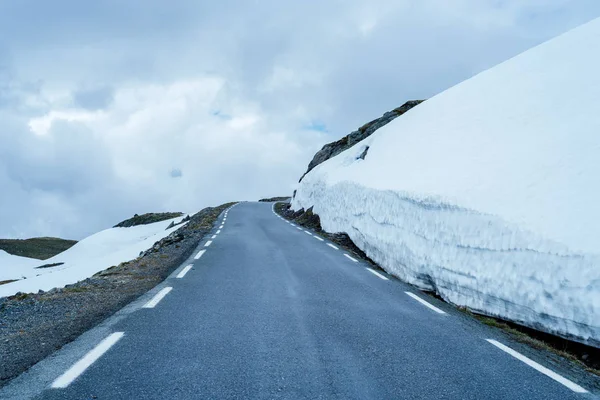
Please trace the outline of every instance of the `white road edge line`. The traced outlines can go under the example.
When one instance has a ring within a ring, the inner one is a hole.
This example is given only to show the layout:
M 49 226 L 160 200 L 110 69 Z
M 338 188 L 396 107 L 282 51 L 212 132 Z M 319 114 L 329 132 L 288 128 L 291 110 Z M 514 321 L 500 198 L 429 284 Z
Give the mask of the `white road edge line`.
M 389 280 L 389 278 L 370 268 L 366 267 L 367 270 L 378 277 L 383 280 Z
M 94 348 L 72 366 L 52 383 L 51 388 L 56 389 L 66 388 L 90 366 L 124 336 L 124 332 L 114 332 L 104 339 Z
M 220 234 L 221 232 L 220 228 L 219 230 L 217 230 L 216 234 Z
M 491 339 L 484 339 L 488 342 L 519 360 L 552 379 L 560 383 L 568 388 L 574 392 L 579 393 L 587 393 L 587 390 L 571 381 L 567 379 L 547 368 L 543 366 L 523 355 L 503 344 L 495 340 Z
M 218 236 L 215 234 L 213 235 L 212 235 L 211 239 L 214 239 Z
M 206 242 L 204 246 L 207 247 L 211 245 L 212 244 L 212 240 L 210 240 Z
M 304 232 L 311 236 L 312 236 L 312 233 L 308 231 L 304 230 Z
M 292 223 L 290 224 L 294 227 L 296 227 L 296 225 Z
M 354 262 L 358 262 L 358 260 L 345 253 L 344 252 L 344 256 L 353 261 Z
M 200 250 L 194 258 L 195 259 L 197 260 L 201 258 L 199 257 L 203 257 L 201 256 L 207 251 L 205 250 Z
M 320 241 L 324 241 L 325 240 L 315 235 L 314 238 Z
M 219 229 L 223 229 L 224 225 L 222 225 L 224 224 L 220 225 Z
M 180 279 L 184 277 L 189 271 L 194 266 L 190 264 L 191 265 L 187 265 L 176 277 L 176 278 Z
M 425 306 L 439 314 L 446 314 L 445 312 L 429 303 L 413 293 L 407 291 L 405 293 Z
M 149 301 L 141 308 L 154 308 L 170 291 L 174 288 L 170 287 L 165 287 L 160 291 Z
M 295 227 L 299 230 L 301 230 L 303 229 L 299 227 Z
M 335 245 L 328 243 L 327 244 L 328 246 L 336 250 L 339 250 L 338 247 L 335 246 Z

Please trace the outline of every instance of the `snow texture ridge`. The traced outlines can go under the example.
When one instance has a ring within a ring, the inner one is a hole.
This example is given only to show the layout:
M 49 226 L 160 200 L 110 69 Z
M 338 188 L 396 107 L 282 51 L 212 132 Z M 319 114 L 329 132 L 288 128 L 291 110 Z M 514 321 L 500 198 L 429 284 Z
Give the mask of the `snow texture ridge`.
M 600 53 L 596 50 L 600 39 L 600 18 L 486 71 L 428 100 L 344 152 L 318 166 L 304 177 L 292 202 L 293 209 L 314 207 L 324 229 L 330 232 L 346 232 L 365 253 L 389 272 L 421 288 L 435 290 L 449 302 L 600 347 L 600 202 L 600 73 Z M 364 160 L 359 157 L 368 146 L 369 150 Z

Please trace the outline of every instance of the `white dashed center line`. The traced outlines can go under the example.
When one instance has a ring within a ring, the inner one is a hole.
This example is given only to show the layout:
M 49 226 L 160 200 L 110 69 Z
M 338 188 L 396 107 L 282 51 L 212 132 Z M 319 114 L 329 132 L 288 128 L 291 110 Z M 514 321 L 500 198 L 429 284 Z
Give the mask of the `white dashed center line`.
M 344 252 L 344 256 L 353 261 L 354 262 L 358 262 L 358 260 L 345 253 Z
M 203 256 L 202 255 L 207 251 L 205 250 L 200 250 L 194 258 L 197 260 L 197 259 L 201 259 L 199 258 Z
M 337 248 L 335 245 L 328 243 L 327 244 L 328 246 L 336 250 L 338 250 L 338 246 Z
M 207 247 L 211 245 L 212 244 L 212 240 L 210 240 L 206 242 L 204 246 Z
M 180 279 L 184 277 L 189 271 L 194 266 L 190 264 L 191 265 L 187 265 L 176 277 L 176 278 Z
M 434 306 L 413 293 L 409 292 L 404 292 L 408 295 L 425 306 L 439 314 L 446 314 L 445 312 Z
M 59 389 L 62 388 L 66 388 L 90 366 L 124 336 L 124 332 L 114 332 L 103 340 L 93 349 L 77 362 L 69 369 L 59 377 L 52 383 L 51 388 Z
M 383 280 L 389 280 L 389 278 L 370 268 L 366 268 L 367 270 L 376 276 Z
M 485 339 L 485 340 L 507 353 L 554 380 L 560 383 L 576 393 L 587 393 L 587 390 L 580 386 L 532 360 L 503 344 L 495 340 L 489 339 Z
M 160 291 L 149 301 L 141 308 L 154 308 L 170 291 L 174 288 L 170 287 L 165 287 Z

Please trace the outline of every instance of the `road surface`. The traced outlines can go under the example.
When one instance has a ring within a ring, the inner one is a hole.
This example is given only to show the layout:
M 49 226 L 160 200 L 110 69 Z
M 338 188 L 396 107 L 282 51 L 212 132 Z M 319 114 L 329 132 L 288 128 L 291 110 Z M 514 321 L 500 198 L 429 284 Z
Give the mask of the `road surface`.
M 278 217 L 269 203 L 241 203 L 222 215 L 212 233 L 206 237 L 192 257 L 158 287 L 107 321 L 31 369 L 0 391 L 0 398 L 79 399 L 393 399 L 572 399 L 595 398 L 565 376 L 532 361 L 510 353 L 516 345 L 488 327 L 480 325 L 444 303 L 428 296 L 350 256 L 342 249 Z

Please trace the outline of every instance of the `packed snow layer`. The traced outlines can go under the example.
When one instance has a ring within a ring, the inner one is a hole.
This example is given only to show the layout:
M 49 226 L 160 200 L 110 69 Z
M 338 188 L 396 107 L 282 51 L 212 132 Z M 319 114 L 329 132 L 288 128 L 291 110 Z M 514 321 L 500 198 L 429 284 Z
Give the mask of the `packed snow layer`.
M 75 245 L 67 250 L 47 260 L 36 260 L 13 256 L 0 251 L 0 281 L 17 279 L 16 282 L 0 285 L 0 297 L 9 296 L 19 292 L 30 293 L 42 290 L 47 291 L 53 288 L 61 288 L 68 284 L 72 284 L 89 277 L 105 269 L 123 262 L 135 259 L 141 252 L 151 248 L 153 244 L 184 225 L 178 225 L 170 229 L 166 229 L 172 221 L 176 223 L 181 221 L 183 217 L 145 225 L 124 228 L 112 228 L 99 232 L 80 241 Z M 48 268 L 35 268 L 40 266 L 55 263 L 64 263 L 64 265 Z
M 406 281 L 427 289 L 433 289 L 452 303 L 596 345 L 600 344 L 600 140 L 600 53 L 596 50 L 600 39 L 600 18 L 476 76 L 428 100 L 348 150 L 320 165 L 304 177 L 292 202 L 293 209 L 314 207 L 326 231 L 347 232 L 354 242 L 386 270 Z M 365 161 L 358 157 L 369 146 Z
M 0 249 L 0 281 L 18 279 L 20 279 L 22 271 L 27 271 L 35 267 L 45 263 L 34 259 L 12 255 Z

